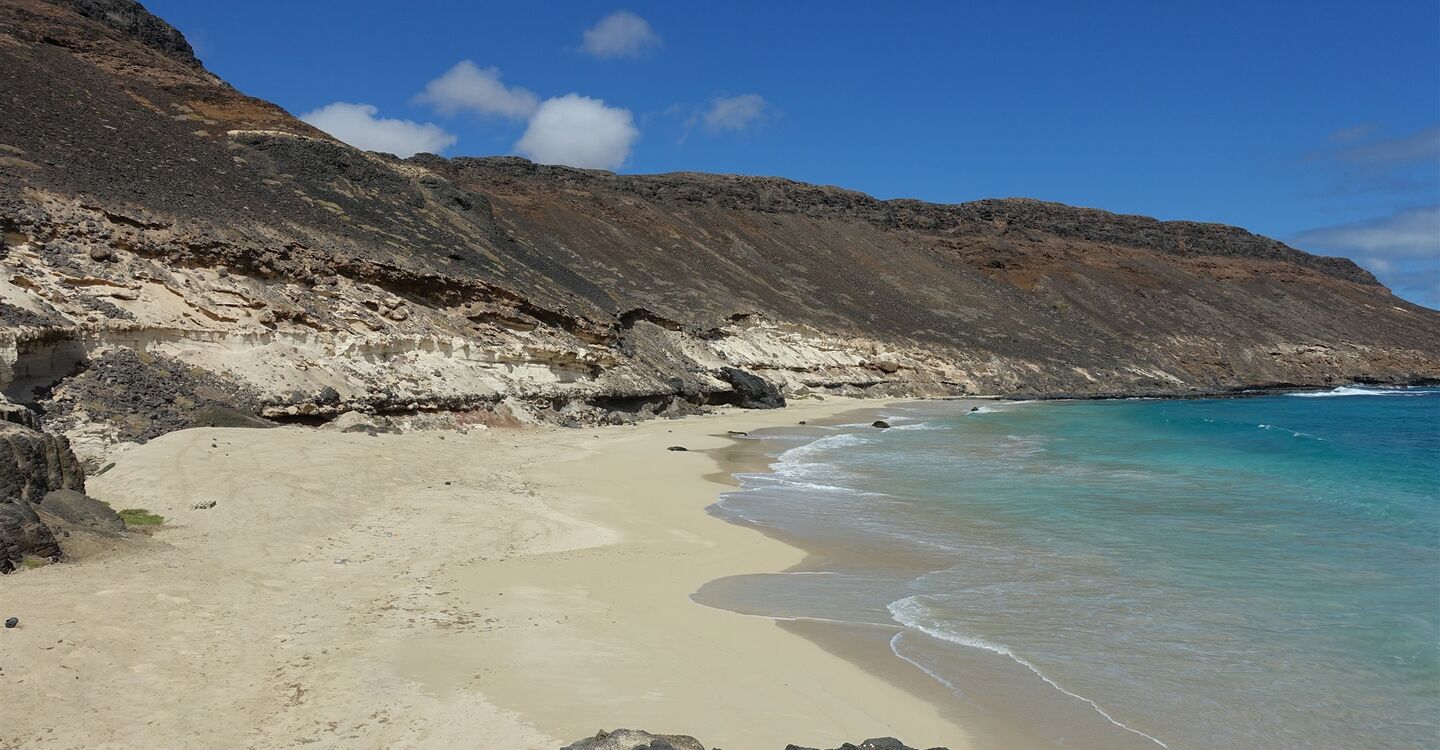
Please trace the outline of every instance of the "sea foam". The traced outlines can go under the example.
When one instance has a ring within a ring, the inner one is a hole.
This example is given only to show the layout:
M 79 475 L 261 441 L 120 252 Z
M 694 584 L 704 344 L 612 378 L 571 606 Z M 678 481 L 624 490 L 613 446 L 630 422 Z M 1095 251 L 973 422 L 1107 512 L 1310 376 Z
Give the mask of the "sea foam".
M 1007 646 L 960 632 L 953 625 L 942 624 L 930 615 L 922 601 L 926 596 L 916 595 L 892 602 L 888 607 L 892 617 L 898 623 L 908 628 L 941 640 L 1002 655 L 1027 669 L 1044 682 L 1063 694 L 1087 704 L 1098 714 L 1113 725 L 1151 741 L 1159 747 L 1168 749 L 1169 745 L 1155 737 L 1119 721 L 1093 700 L 1067 689 L 1048 676 L 1032 662 L 1017 654 Z M 922 670 L 939 680 L 953 690 L 955 686 L 922 666 Z M 895 649 L 896 639 L 891 639 L 891 650 L 899 657 L 919 666 L 915 661 L 903 656 Z
M 1437 391 L 1431 388 L 1392 387 L 1368 386 L 1340 386 L 1329 391 L 1309 392 L 1298 392 L 1285 394 L 1292 397 L 1313 398 L 1359 396 L 1392 396 L 1415 397 L 1429 395 Z

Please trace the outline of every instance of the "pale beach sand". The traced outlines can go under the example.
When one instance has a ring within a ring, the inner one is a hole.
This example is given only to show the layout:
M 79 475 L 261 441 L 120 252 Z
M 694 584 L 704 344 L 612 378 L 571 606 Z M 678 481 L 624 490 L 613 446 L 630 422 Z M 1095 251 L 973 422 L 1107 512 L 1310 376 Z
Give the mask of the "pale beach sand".
M 967 747 L 965 731 L 919 691 L 879 676 L 768 620 L 696 605 L 688 596 L 707 581 L 726 575 L 784 570 L 801 562 L 804 552 L 704 512 L 722 490 L 714 450 L 730 444 L 726 430 L 750 430 L 822 418 L 875 403 L 828 399 L 774 411 L 741 411 L 617 428 L 503 430 L 370 436 L 292 427 L 269 430 L 200 429 L 171 434 L 125 453 L 114 468 L 89 482 L 90 493 L 118 507 L 145 507 L 170 520 L 152 539 L 139 538 L 118 551 L 14 575 L 0 582 L 0 617 L 20 616 L 21 628 L 0 632 L 0 747 L 404 747 L 551 748 L 617 726 L 690 734 L 727 750 L 778 750 L 790 742 L 818 746 L 893 734 L 916 746 Z M 204 499 L 218 501 L 209 511 L 191 508 Z

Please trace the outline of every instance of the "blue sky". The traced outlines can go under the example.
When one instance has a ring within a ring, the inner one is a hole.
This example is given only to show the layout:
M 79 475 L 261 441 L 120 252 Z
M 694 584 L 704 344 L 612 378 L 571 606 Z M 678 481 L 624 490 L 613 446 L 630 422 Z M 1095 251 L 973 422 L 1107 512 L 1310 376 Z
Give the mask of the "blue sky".
M 1277 237 L 1309 251 L 1354 257 L 1407 299 L 1440 307 L 1440 2 L 931 2 L 527 3 L 425 2 L 211 2 L 148 0 L 146 5 L 185 32 L 208 67 L 246 92 L 272 101 L 359 145 L 393 151 L 437 150 L 446 155 L 523 154 L 534 159 L 638 173 L 686 170 L 776 175 L 894 197 L 956 202 L 986 197 L 1025 196 L 1165 218 L 1225 222 Z

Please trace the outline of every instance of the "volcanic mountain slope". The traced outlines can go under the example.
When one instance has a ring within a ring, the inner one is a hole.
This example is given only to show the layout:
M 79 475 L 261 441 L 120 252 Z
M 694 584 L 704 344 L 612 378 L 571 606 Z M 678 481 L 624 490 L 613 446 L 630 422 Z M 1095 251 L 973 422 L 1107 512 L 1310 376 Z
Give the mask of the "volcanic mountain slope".
M 0 385 L 10 399 L 34 404 L 78 446 L 153 435 L 157 425 L 124 421 L 166 405 L 165 429 L 184 426 L 187 410 L 323 418 L 345 411 L 432 412 L 597 421 L 739 399 L 723 366 L 755 372 L 793 396 L 810 391 L 876 395 L 1190 393 L 1271 384 L 1319 385 L 1352 380 L 1403 382 L 1440 376 L 1440 314 L 1402 301 L 1348 260 L 1316 257 L 1231 226 L 1155 220 L 1016 198 L 937 206 L 776 179 L 700 174 L 633 176 L 533 164 L 517 158 L 397 158 L 347 147 L 270 104 L 241 94 L 204 69 L 180 33 L 129 0 L 0 0 L 0 271 Z

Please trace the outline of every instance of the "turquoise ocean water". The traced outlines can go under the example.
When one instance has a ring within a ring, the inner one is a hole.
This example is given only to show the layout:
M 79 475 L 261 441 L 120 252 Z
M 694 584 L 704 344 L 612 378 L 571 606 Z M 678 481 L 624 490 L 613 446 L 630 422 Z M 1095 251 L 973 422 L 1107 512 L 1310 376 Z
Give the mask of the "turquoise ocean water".
M 916 403 L 889 408 L 890 431 L 854 425 L 768 438 L 778 458 L 770 473 L 741 476 L 743 486 L 712 509 L 723 518 L 758 526 L 816 552 L 816 563 L 803 571 L 722 579 L 699 591 L 696 600 L 753 614 L 886 629 L 893 656 L 932 676 L 974 715 L 1004 716 L 1041 727 L 1027 739 L 1038 746 L 1214 748 L 1440 748 L 1440 390 L 1349 387 L 1328 392 L 1224 400 L 995 403 L 973 412 L 952 402 Z M 1090 716 L 1084 730 L 1067 717 Z

